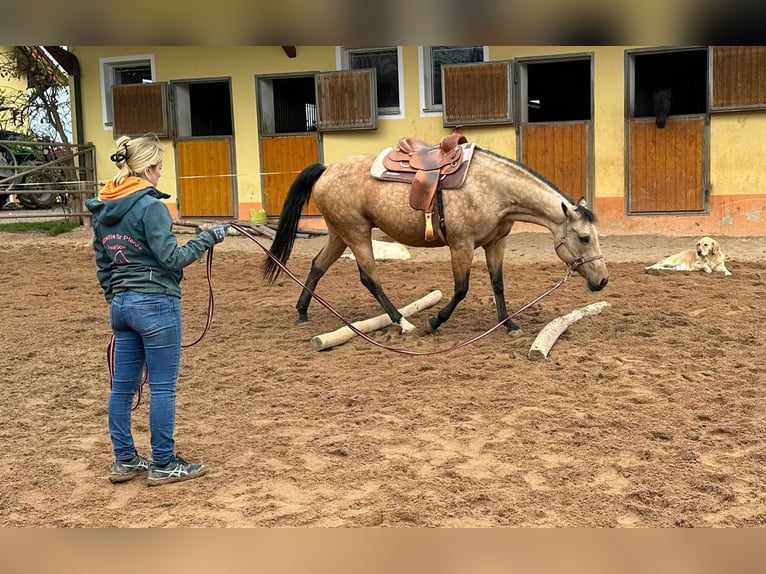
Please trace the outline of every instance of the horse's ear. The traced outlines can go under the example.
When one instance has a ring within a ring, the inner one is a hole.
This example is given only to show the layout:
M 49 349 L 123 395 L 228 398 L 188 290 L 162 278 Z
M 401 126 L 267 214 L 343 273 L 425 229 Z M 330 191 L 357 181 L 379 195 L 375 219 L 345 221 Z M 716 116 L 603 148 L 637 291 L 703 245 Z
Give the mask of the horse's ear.
M 564 202 L 561 203 L 563 213 L 567 218 L 571 218 L 575 212 L 573 206 L 569 206 Z
M 577 203 L 577 206 L 586 207 L 587 209 L 587 203 L 585 198 L 583 197 L 581 197 Z

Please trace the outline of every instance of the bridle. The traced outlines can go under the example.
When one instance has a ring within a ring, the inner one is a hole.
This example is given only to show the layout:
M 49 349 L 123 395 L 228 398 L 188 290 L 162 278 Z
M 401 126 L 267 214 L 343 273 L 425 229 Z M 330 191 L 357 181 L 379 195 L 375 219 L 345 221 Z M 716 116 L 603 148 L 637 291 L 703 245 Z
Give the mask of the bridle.
M 560 247 L 563 246 L 567 249 L 573 258 L 574 258 L 572 262 L 567 264 L 570 272 L 575 271 L 580 265 L 601 259 L 603 259 L 603 255 L 598 255 L 587 257 L 577 257 L 575 253 L 571 249 L 566 242 L 566 235 L 563 235 L 556 243 L 554 249 L 557 254 Z

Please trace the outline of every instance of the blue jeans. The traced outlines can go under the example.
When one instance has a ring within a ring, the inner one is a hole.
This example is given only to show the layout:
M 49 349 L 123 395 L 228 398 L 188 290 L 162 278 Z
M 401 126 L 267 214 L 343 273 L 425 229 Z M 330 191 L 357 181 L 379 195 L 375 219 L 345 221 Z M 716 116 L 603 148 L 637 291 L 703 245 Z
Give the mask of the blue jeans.
M 131 431 L 131 410 L 135 396 L 143 377 L 144 363 L 148 368 L 148 381 L 150 392 L 149 416 L 152 456 L 154 464 L 165 465 L 175 452 L 174 433 L 177 379 L 179 371 L 182 325 L 180 299 L 163 294 L 149 294 L 132 291 L 125 291 L 115 294 L 110 306 L 110 320 L 115 339 L 114 374 L 108 407 L 108 424 L 116 461 L 129 461 L 137 453 Z

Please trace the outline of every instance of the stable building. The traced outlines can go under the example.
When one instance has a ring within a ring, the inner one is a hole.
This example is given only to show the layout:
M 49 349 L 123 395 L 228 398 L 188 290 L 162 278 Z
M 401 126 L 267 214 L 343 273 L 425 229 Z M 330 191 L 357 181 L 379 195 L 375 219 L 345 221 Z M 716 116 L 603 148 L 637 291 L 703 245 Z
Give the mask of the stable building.
M 766 235 L 766 139 L 766 46 L 398 46 L 365 48 L 334 46 L 70 46 L 59 51 L 56 58 L 71 73 L 77 137 L 96 146 L 98 178 L 105 181 L 115 173 L 109 158 L 118 136 L 157 133 L 166 149 L 162 190 L 172 195 L 167 204 L 177 219 L 248 220 L 254 213 L 276 220 L 293 177 L 314 161 L 328 163 L 359 153 L 376 153 L 406 135 L 435 143 L 458 127 L 470 142 L 533 167 L 575 200 L 584 196 L 599 218 L 601 233 L 662 233 L 682 235 Z M 323 226 L 320 213 L 311 203 L 305 210 L 305 227 Z M 513 229 L 533 230 L 533 226 L 519 225 Z

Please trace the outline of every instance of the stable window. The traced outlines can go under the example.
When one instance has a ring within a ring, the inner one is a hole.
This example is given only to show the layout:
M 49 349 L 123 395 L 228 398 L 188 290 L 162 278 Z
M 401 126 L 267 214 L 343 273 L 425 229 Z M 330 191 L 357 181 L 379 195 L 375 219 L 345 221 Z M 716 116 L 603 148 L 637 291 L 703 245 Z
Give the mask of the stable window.
M 376 77 L 377 113 L 384 116 L 400 115 L 404 107 L 403 102 L 403 84 L 401 58 L 401 49 L 395 48 L 377 48 L 351 49 L 345 48 L 341 50 L 341 68 L 345 70 L 353 70 L 374 69 Z
M 150 83 L 148 84 L 136 84 L 116 85 L 112 87 L 113 117 L 113 136 L 115 138 L 125 135 L 136 137 L 151 133 L 159 137 L 170 137 L 170 125 L 168 111 L 168 87 L 166 83 Z
M 154 82 L 155 76 L 154 55 L 142 55 L 138 56 L 109 58 L 100 58 L 100 65 L 102 93 L 102 113 L 104 127 L 113 126 L 113 86 L 138 84 Z
M 513 123 L 512 87 L 512 60 L 467 64 L 443 65 L 442 70 L 443 125 L 447 127 L 452 126 Z
M 262 77 L 257 78 L 257 86 L 259 106 L 259 127 L 261 135 L 269 135 L 289 133 L 317 132 L 318 126 L 315 78 L 311 75 L 306 76 Z
M 485 49 L 480 46 L 426 46 L 422 48 L 423 62 L 423 109 L 428 112 L 441 111 L 443 107 L 442 102 L 442 65 L 472 63 L 485 61 Z
M 591 59 L 586 57 L 581 59 L 523 62 L 519 65 L 520 120 L 524 123 L 540 123 L 591 120 L 592 99 Z
M 766 46 L 715 46 L 711 48 L 712 54 L 711 111 L 728 111 L 766 108 L 766 54 Z
M 232 136 L 234 131 L 233 124 L 230 83 L 228 79 L 206 79 L 189 82 L 173 81 L 173 92 L 175 116 L 175 135 L 180 138 L 220 136 Z
M 658 116 L 698 115 L 706 113 L 707 50 L 691 48 L 668 51 L 635 52 L 632 57 L 632 86 L 630 90 L 630 117 L 636 118 Z
M 363 130 L 375 129 L 377 125 L 376 72 L 375 68 L 319 73 L 315 76 L 316 90 L 316 118 L 318 131 Z

